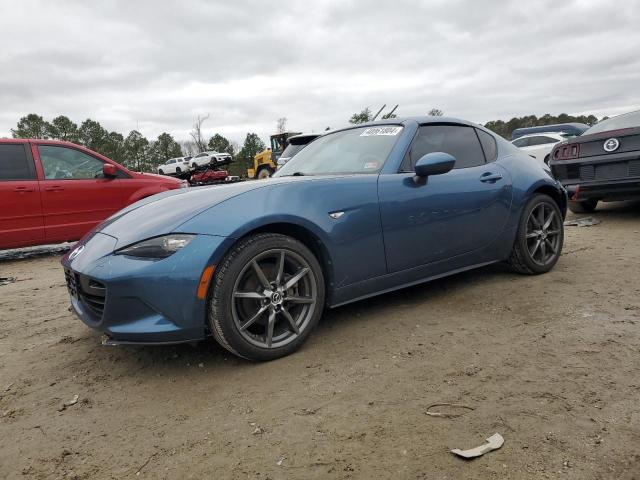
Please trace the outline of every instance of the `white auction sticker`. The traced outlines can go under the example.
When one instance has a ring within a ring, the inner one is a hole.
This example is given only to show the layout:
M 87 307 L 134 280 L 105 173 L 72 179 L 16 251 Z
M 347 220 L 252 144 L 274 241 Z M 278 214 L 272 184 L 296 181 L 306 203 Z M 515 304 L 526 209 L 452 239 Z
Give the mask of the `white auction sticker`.
M 401 131 L 403 127 L 399 126 L 383 126 L 379 127 L 374 127 L 368 128 L 363 131 L 360 136 L 381 136 L 379 135 L 388 136 L 395 136 Z

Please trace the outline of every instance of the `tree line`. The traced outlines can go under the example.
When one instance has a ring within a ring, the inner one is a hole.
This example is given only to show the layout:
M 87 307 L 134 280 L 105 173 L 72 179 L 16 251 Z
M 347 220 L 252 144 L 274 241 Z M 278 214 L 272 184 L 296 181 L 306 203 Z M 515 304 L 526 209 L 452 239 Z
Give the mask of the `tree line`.
M 515 117 L 507 121 L 499 120 L 493 120 L 484 124 L 484 127 L 500 135 L 506 139 L 511 140 L 511 136 L 513 131 L 518 128 L 567 123 L 583 123 L 590 126 L 607 119 L 606 116 L 599 120 L 595 115 L 584 115 L 574 116 L 564 113 L 557 115 L 546 114 L 540 117 L 534 115 L 530 115 L 519 117 Z M 375 116 L 369 107 L 366 108 L 352 115 L 348 121 L 352 124 L 359 124 L 368 122 L 373 120 Z M 433 108 L 426 114 L 429 116 L 443 116 L 444 112 L 437 108 Z M 381 116 L 380 119 L 396 118 L 395 114 Z
M 79 125 L 63 114 L 48 121 L 34 112 L 21 118 L 11 131 L 13 138 L 28 138 L 62 140 L 82 145 L 119 163 L 132 170 L 147 172 L 155 172 L 159 166 L 171 158 L 194 155 L 206 150 L 230 153 L 236 162 L 229 167 L 232 174 L 245 175 L 246 169 L 252 162 L 254 156 L 265 148 L 265 144 L 256 133 L 248 133 L 241 148 L 236 144 L 217 132 L 207 140 L 202 135 L 202 124 L 209 116 L 199 117 L 190 134 L 192 141 L 179 142 L 169 133 L 163 132 L 154 140 L 149 140 L 137 130 L 132 130 L 126 137 L 121 133 L 107 130 L 98 122 L 88 118 Z
M 170 133 L 163 132 L 154 140 L 149 140 L 137 130 L 131 130 L 126 137 L 121 133 L 107 130 L 97 121 L 88 118 L 78 125 L 63 114 L 48 121 L 38 114 L 32 113 L 21 118 L 11 131 L 14 138 L 36 138 L 62 140 L 79 144 L 108 157 L 130 169 L 137 171 L 155 172 L 158 166 L 175 157 L 192 156 L 202 151 L 209 150 L 228 153 L 234 157 L 234 162 L 229 166 L 230 174 L 246 176 L 246 169 L 252 165 L 254 156 L 265 149 L 265 144 L 256 133 L 247 133 L 242 147 L 218 133 L 206 139 L 202 131 L 202 125 L 210 116 L 198 116 L 190 133 L 191 140 L 178 143 Z M 591 125 L 599 122 L 595 115 L 584 115 L 574 116 L 563 113 L 559 115 L 546 114 L 540 117 L 533 115 L 515 117 L 507 121 L 495 120 L 484 123 L 485 127 L 507 139 L 511 139 L 512 130 L 524 127 L 576 122 Z M 361 124 L 372 120 L 374 116 L 370 108 L 366 108 L 352 115 L 348 121 L 352 124 Z M 277 126 L 278 133 L 286 130 L 286 117 L 278 119 Z M 437 108 L 432 108 L 427 114 L 431 116 L 441 116 L 445 113 Z M 397 118 L 393 110 L 379 118 Z

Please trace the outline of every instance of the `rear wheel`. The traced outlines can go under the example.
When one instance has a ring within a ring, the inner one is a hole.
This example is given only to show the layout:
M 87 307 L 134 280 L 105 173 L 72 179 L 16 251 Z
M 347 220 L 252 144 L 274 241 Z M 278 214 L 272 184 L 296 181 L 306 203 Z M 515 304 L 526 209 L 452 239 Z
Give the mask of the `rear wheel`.
M 295 351 L 302 345 L 318 322 L 324 305 L 324 281 L 319 263 L 309 249 L 299 241 L 287 236 L 271 233 L 251 236 L 239 242 L 218 266 L 213 282 L 208 311 L 209 323 L 215 339 L 225 348 L 236 355 L 255 361 L 264 361 L 283 357 Z
M 198 166 L 197 163 L 194 162 L 192 165 L 193 170 L 194 169 L 197 169 Z
M 574 213 L 580 214 L 583 213 L 591 213 L 595 211 L 599 200 L 593 199 L 581 201 L 569 201 L 568 208 Z
M 176 173 L 179 173 L 177 174 L 181 173 L 181 169 L 180 167 L 176 167 Z
M 519 225 L 517 235 L 509 261 L 510 265 L 519 273 L 528 274 L 537 274 L 546 273 L 554 267 L 560 256 L 563 244 L 563 220 L 561 212 L 555 201 L 549 196 L 542 194 L 537 194 L 525 206 Z

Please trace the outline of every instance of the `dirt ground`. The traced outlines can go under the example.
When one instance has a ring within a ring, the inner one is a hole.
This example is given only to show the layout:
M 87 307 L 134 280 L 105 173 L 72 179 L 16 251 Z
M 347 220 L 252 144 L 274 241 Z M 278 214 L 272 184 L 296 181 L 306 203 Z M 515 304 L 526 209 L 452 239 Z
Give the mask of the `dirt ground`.
M 161 347 L 103 347 L 98 336 L 68 312 L 68 299 L 58 254 L 0 262 L 0 277 L 16 277 L 17 282 L 0 286 L 0 478 L 177 478 L 248 479 L 314 478 L 473 479 L 507 478 L 628 479 L 640 477 L 640 204 L 610 204 L 594 214 L 603 223 L 590 227 L 567 227 L 564 254 L 553 272 L 539 277 L 518 276 L 502 266 L 493 266 L 329 311 L 308 343 L 296 355 L 266 364 L 253 364 L 235 358 L 210 342 L 195 346 Z M 474 447 L 498 431 L 506 439 L 503 448 L 470 462 L 457 458 L 448 449 Z M 458 418 L 439 418 L 426 415 L 429 405 L 443 402 L 462 403 L 474 408 Z M 76 405 L 60 408 L 78 394 Z

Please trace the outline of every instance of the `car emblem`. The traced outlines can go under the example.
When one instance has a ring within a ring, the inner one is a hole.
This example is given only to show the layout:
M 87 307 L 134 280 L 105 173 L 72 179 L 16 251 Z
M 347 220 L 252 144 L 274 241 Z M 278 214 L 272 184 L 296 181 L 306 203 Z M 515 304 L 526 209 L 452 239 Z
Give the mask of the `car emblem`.
M 606 140 L 603 146 L 604 150 L 608 152 L 612 152 L 618 149 L 620 144 L 619 145 L 619 140 L 615 138 L 611 138 L 607 140 Z
M 85 248 L 85 247 L 86 246 L 82 245 L 73 250 L 69 256 L 69 260 L 73 260 L 81 254 Z

